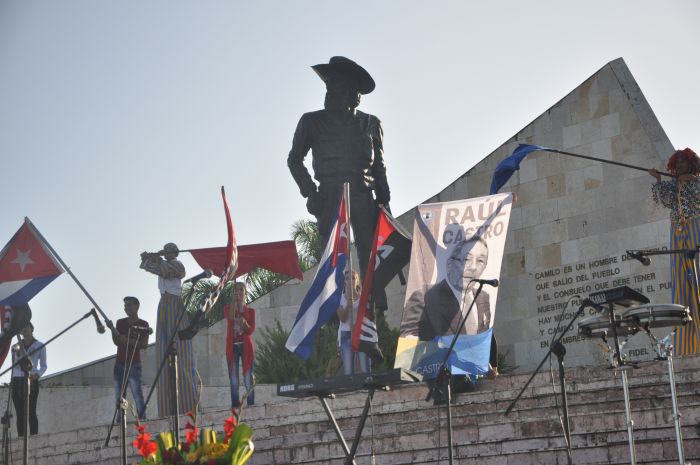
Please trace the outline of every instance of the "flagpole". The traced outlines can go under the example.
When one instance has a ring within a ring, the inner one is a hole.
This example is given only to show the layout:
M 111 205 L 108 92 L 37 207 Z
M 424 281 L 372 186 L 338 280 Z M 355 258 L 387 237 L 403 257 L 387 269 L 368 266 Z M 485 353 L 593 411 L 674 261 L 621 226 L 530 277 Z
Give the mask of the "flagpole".
M 345 203 L 347 219 L 346 225 L 347 229 L 346 234 L 347 232 L 347 269 L 351 280 L 350 293 L 350 303 L 351 307 L 350 316 L 350 322 L 354 322 L 354 318 L 356 317 L 354 307 L 354 279 L 353 275 L 352 250 L 352 243 L 350 239 L 351 219 L 350 220 L 351 215 L 350 192 L 350 185 L 348 181 L 343 184 L 343 195 Z
M 46 239 L 33 224 L 29 218 L 25 216 L 25 222 L 31 227 L 33 231 L 42 241 L 53 255 L 59 262 L 91 302 L 95 308 L 102 316 L 110 330 L 113 330 L 112 322 L 107 317 L 96 302 L 66 264 L 57 253 Z
M 539 150 L 550 152 L 567 155 L 571 156 L 605 163 L 643 171 L 648 172 L 650 169 L 642 167 L 600 158 L 573 153 L 550 148 L 542 148 Z M 660 171 L 657 170 L 658 174 L 670 177 L 676 177 L 669 173 Z

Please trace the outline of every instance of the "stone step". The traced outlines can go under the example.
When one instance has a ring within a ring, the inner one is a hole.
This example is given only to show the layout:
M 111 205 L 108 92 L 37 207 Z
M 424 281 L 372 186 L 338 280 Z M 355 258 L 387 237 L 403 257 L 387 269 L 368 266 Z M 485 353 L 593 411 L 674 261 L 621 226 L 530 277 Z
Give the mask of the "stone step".
M 555 405 L 559 383 L 553 391 L 548 373 L 539 373 L 509 416 L 504 416 L 505 409 L 528 379 L 526 375 L 502 376 L 495 380 L 479 383 L 477 392 L 458 394 L 452 409 L 454 433 L 455 456 L 470 463 L 489 464 L 567 463 L 562 434 Z M 403 385 L 389 392 L 376 392 L 373 402 L 373 415 L 366 425 L 359 445 L 357 464 L 370 463 L 369 453 L 374 450 L 377 463 L 389 465 L 408 463 L 428 464 L 447 461 L 445 408 L 425 402 L 426 385 Z M 271 398 L 265 404 L 243 408 L 243 420 L 254 427 L 256 450 L 249 464 L 343 464 L 344 453 L 318 399 Z M 574 370 L 567 371 L 574 464 L 615 464 L 630 463 L 621 380 L 606 369 Z M 665 365 L 657 364 L 630 373 L 630 394 L 638 463 L 651 464 L 678 463 L 669 389 Z M 115 430 L 108 447 L 102 447 L 109 428 L 99 416 L 93 426 L 30 437 L 31 464 L 119 464 L 119 431 Z M 687 460 L 700 459 L 700 375 L 697 369 L 697 357 L 677 361 L 676 378 Z M 354 393 L 337 396 L 329 404 L 347 441 L 351 444 L 367 394 Z M 206 402 L 198 426 L 222 429 L 223 420 L 230 415 L 225 396 L 218 393 Z M 149 432 L 168 430 L 168 420 L 148 420 Z M 133 452 L 134 426 L 130 422 L 127 432 L 129 454 Z M 21 440 L 14 439 L 11 452 L 16 461 L 21 455 Z M 139 457 L 132 455 L 127 463 L 137 462 Z M 272 391 L 273 386 L 259 387 Z

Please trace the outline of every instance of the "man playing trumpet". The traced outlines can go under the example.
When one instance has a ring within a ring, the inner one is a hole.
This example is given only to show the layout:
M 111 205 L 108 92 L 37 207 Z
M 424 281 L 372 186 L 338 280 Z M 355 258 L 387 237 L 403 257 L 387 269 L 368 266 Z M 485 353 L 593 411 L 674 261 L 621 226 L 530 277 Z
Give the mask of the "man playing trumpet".
M 166 243 L 161 252 L 155 253 L 142 252 L 141 257 L 141 268 L 158 276 L 158 286 L 161 296 L 158 308 L 156 335 L 156 350 L 157 360 L 162 361 L 168 350 L 167 344 L 175 332 L 178 319 L 184 310 L 184 306 L 181 297 L 181 281 L 185 276 L 185 266 L 176 258 L 179 253 L 178 247 L 173 243 Z M 183 414 L 189 411 L 194 411 L 198 402 L 198 397 L 195 380 L 197 380 L 191 340 L 181 340 L 175 336 L 173 342 L 177 355 L 177 367 L 179 379 L 178 385 L 179 399 L 179 413 Z M 176 414 L 173 407 L 174 379 L 170 370 L 163 370 L 157 386 L 158 411 L 160 418 Z M 185 327 L 188 322 L 183 320 L 181 327 Z

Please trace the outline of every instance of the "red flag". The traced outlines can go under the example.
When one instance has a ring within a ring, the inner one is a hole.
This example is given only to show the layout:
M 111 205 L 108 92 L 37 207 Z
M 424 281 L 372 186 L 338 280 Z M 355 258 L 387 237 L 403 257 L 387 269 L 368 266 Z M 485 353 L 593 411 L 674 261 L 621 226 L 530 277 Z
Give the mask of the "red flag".
M 379 357 L 378 337 L 371 297 L 384 289 L 390 281 L 409 261 L 410 255 L 411 241 L 408 235 L 398 223 L 387 213 L 385 209 L 381 208 L 376 227 L 374 238 L 358 306 L 358 314 L 352 332 L 352 350 L 356 352 L 361 351 Z
M 218 284 L 208 295 L 201 307 L 190 321 L 190 325 L 185 329 L 179 332 L 180 339 L 191 339 L 197 332 L 201 319 L 206 316 L 218 299 L 226 283 L 233 279 L 237 266 L 237 250 L 233 226 L 224 187 L 222 185 L 221 192 L 227 226 L 227 246 L 223 248 L 223 253 L 219 252 L 216 259 L 212 264 L 212 268 L 217 267 L 217 273 L 220 277 Z
M 302 280 L 303 275 L 298 262 L 298 256 L 295 243 L 291 240 L 238 246 L 238 264 L 234 278 L 245 274 L 258 267 L 277 273 L 284 274 Z M 222 275 L 224 259 L 226 252 L 226 247 L 194 249 L 189 250 L 196 262 L 204 269 L 209 269 L 216 275 Z
M 340 202 L 337 223 L 338 227 L 333 231 L 334 237 L 329 239 L 331 240 L 333 245 L 333 253 L 331 263 L 331 267 L 337 267 L 337 260 L 340 254 L 344 255 L 346 257 L 350 258 L 349 251 L 349 223 L 348 212 L 346 207 L 347 203 L 346 198 L 346 192 L 344 191 Z
M 25 218 L 25 222 L 0 252 L 0 304 L 11 305 L 25 304 L 47 285 L 64 271 L 50 251 L 46 246 L 28 218 Z
M 236 243 L 234 230 L 224 187 L 222 185 L 221 190 L 227 225 L 227 236 L 228 236 L 224 266 L 224 271 L 228 271 L 231 280 L 237 266 L 237 259 L 238 257 Z M 225 269 L 231 267 L 230 271 Z

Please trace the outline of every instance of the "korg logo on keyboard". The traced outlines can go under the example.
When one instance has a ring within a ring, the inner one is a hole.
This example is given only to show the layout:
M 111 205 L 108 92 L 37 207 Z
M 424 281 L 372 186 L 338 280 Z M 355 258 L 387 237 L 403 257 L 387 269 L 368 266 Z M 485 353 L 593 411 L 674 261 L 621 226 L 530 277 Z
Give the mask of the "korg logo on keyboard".
M 294 384 L 289 384 L 291 385 L 283 385 L 279 386 L 279 391 L 280 393 L 293 391 L 295 386 Z

